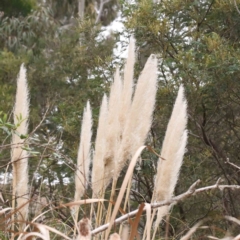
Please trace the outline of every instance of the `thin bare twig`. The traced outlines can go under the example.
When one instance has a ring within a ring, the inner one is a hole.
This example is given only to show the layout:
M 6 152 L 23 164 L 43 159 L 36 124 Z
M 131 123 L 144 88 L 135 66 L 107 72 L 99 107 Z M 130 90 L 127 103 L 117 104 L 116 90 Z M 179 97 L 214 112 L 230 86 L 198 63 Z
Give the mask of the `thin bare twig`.
M 48 112 L 50 108 L 50 106 L 47 106 L 47 108 L 40 122 L 39 123 L 32 131 L 29 135 L 29 137 L 32 136 L 33 133 L 35 133 L 37 129 L 41 126 L 43 122 L 46 118 Z
M 227 163 L 232 166 L 238 169 L 239 171 L 240 169 L 240 167 L 236 165 L 229 161 L 229 158 L 227 158 L 225 163 Z

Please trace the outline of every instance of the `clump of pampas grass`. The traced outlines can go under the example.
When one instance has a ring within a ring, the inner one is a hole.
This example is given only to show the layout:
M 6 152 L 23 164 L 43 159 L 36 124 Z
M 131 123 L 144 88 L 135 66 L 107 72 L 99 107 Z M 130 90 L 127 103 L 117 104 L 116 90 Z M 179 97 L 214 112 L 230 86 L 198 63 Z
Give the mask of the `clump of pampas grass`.
M 97 138 L 95 150 L 95 156 L 102 156 L 100 157 L 94 157 L 93 164 L 93 170 L 92 174 L 93 178 L 93 191 L 97 194 L 100 188 L 104 191 L 112 179 L 116 182 L 121 171 L 126 163 L 144 143 L 150 128 L 152 121 L 152 114 L 154 109 L 156 92 L 157 90 L 157 60 L 155 56 L 151 55 L 148 60 L 137 82 L 135 92 L 133 98 L 133 72 L 135 60 L 135 44 L 134 39 L 131 39 L 130 43 L 127 63 L 124 72 L 124 78 L 122 83 L 118 69 L 117 68 L 109 99 L 108 110 L 106 103 L 104 113 L 108 111 L 107 115 L 100 113 L 99 123 L 105 121 L 107 126 L 104 138 L 100 144 L 106 148 L 106 153 L 99 153 L 103 150 L 99 146 L 100 141 Z M 103 127 L 99 125 L 97 136 L 101 134 Z M 101 164 L 102 171 L 98 171 L 96 166 Z M 101 112 L 103 111 L 103 107 L 101 107 Z
M 15 207 L 15 199 L 16 197 L 17 206 L 19 209 L 18 220 L 21 221 L 20 224 L 21 230 L 24 225 L 22 222 L 27 220 L 28 212 L 29 201 L 28 176 L 28 152 L 23 149 L 26 136 L 28 132 L 29 105 L 29 94 L 26 75 L 26 68 L 22 63 L 20 70 L 17 80 L 17 86 L 16 99 L 14 109 L 14 124 L 17 126 L 12 138 L 12 147 L 11 160 L 13 168 L 13 199 L 12 204 L 13 210 Z
M 135 153 L 144 143 L 151 126 L 157 88 L 157 58 L 153 55 L 150 56 L 136 84 L 134 95 L 133 94 L 135 51 L 135 40 L 132 38 L 129 45 L 127 62 L 125 66 L 123 80 L 120 75 L 119 69 L 117 68 L 111 88 L 109 99 L 104 95 L 100 111 L 99 123 L 95 145 L 95 152 L 93 160 L 92 177 L 92 181 L 93 197 L 103 197 L 105 193 L 106 188 L 112 180 L 112 188 L 110 196 L 110 202 L 114 201 L 114 196 L 118 178 L 127 161 L 131 159 Z M 101 222 L 102 216 L 102 206 L 98 205 L 96 220 L 97 225 Z M 111 203 L 109 205 L 105 221 L 110 221 L 111 209 Z M 106 232 L 106 239 L 110 233 Z M 129 179 L 133 176 L 131 172 Z M 116 204 L 114 210 L 116 215 Z M 131 185 L 131 181 L 129 181 L 129 186 Z M 130 194 L 128 190 L 127 195 Z
M 119 175 L 127 162 L 133 157 L 135 153 L 144 143 L 151 126 L 157 88 L 157 58 L 151 54 L 136 84 L 134 96 L 133 92 L 135 53 L 135 41 L 131 38 L 128 53 L 128 57 L 126 65 L 124 69 L 124 76 L 122 81 L 118 67 L 116 70 L 113 83 L 111 87 L 109 100 L 104 96 L 100 112 L 99 125 L 97 132 L 97 138 L 95 144 L 95 154 L 93 160 L 92 181 L 93 197 L 103 197 L 106 188 L 113 179 L 110 201 L 113 201 L 116 186 Z M 111 212 L 111 205 L 109 205 L 106 221 L 109 221 Z M 101 216 L 101 206 L 97 212 L 97 224 Z

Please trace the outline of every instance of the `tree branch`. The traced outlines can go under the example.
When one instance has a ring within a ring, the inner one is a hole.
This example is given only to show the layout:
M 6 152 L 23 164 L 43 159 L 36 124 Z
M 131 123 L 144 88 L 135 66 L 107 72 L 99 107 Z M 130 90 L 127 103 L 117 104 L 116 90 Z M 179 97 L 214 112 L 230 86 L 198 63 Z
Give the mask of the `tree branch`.
M 236 165 L 229 161 L 229 158 L 226 158 L 226 162 L 224 163 L 227 163 L 232 166 L 238 169 L 239 171 L 240 169 L 240 167 Z
M 234 190 L 236 189 L 240 189 L 240 185 L 219 185 L 221 179 L 218 179 L 216 183 L 216 184 L 209 186 L 196 189 L 196 187 L 200 182 L 200 180 L 198 180 L 190 186 L 190 187 L 186 192 L 179 195 L 170 199 L 171 200 L 166 200 L 159 202 L 155 203 L 151 203 L 151 208 L 156 208 L 167 205 L 175 204 L 178 202 L 183 200 L 184 199 L 196 194 L 214 189 L 218 189 L 222 191 L 225 189 L 230 189 Z M 139 209 L 137 209 L 116 219 L 114 223 L 120 223 L 126 220 L 131 217 L 133 217 L 137 214 L 138 210 Z M 103 231 L 107 229 L 109 225 L 109 223 L 106 224 L 101 226 L 95 229 L 90 233 L 93 235 L 94 235 Z M 144 206 L 143 212 L 144 211 L 146 210 Z
M 96 19 L 95 24 L 99 23 L 100 19 L 103 9 L 104 5 L 112 0 L 101 0 L 100 3 L 99 9 L 96 10 L 98 11 L 96 11 L 98 15 L 97 15 Z

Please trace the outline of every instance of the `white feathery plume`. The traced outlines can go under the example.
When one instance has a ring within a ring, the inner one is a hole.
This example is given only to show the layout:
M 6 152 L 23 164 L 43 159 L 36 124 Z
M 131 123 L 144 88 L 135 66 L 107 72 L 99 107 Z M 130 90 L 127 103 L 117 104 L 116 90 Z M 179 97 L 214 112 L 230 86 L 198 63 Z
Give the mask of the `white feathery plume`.
M 77 163 L 77 169 L 75 175 L 75 198 L 74 196 L 75 201 L 76 201 L 80 200 L 84 193 L 87 186 L 89 174 L 90 156 L 91 145 L 92 127 L 92 116 L 91 109 L 89 101 L 88 100 L 86 108 L 84 110 L 82 124 L 81 130 L 80 141 L 78 152 Z M 75 208 L 77 213 L 79 208 L 78 206 Z
M 105 176 L 104 177 L 104 190 L 107 185 L 112 177 L 114 172 L 115 163 L 114 162 L 114 157 L 119 146 L 121 139 L 121 128 L 119 119 L 121 103 L 122 93 L 122 82 L 120 77 L 119 68 L 117 68 L 116 71 L 114 79 L 114 83 L 112 84 L 109 99 L 109 107 L 107 127 L 108 129 L 106 133 L 106 155 L 104 161 L 104 167 L 105 165 L 104 172 Z
M 106 134 L 106 155 L 104 158 L 104 174 L 103 178 L 105 179 L 103 185 L 104 190 L 113 176 L 116 163 L 114 157 L 116 154 L 122 138 L 123 129 L 127 119 L 131 105 L 133 88 L 133 77 L 135 58 L 135 52 L 134 54 L 135 46 L 135 39 L 131 38 L 128 52 L 128 56 L 126 65 L 124 71 L 124 86 L 122 83 L 118 67 L 115 74 L 114 81 L 111 87 L 109 99 L 109 104 L 108 123 Z
M 107 122 L 108 110 L 108 103 L 107 96 L 104 94 L 100 111 L 98 125 L 96 140 L 95 145 L 95 153 L 93 159 L 92 178 L 92 182 L 93 196 L 97 196 L 101 191 L 103 187 L 104 177 L 104 158 L 107 150 L 106 149 L 106 133 L 108 130 Z
M 17 126 L 16 131 L 17 134 L 13 134 L 12 141 L 12 154 L 11 158 L 13 165 L 13 199 L 17 198 L 17 207 L 20 207 L 18 219 L 26 221 L 27 220 L 29 195 L 28 192 L 29 191 L 28 186 L 28 152 L 22 149 L 25 139 L 20 137 L 28 134 L 28 129 L 29 107 L 29 93 L 27 83 L 26 73 L 26 69 L 22 63 L 20 69 L 19 75 L 17 79 L 17 85 L 16 100 L 14 110 L 14 124 Z M 22 227 L 25 225 L 20 223 L 20 226 Z M 13 203 L 14 207 L 15 205 L 14 201 Z
M 117 164 L 115 170 L 114 177 L 117 178 L 123 167 L 126 161 L 135 153 L 138 148 L 144 144 L 146 138 L 150 128 L 152 121 L 152 114 L 154 109 L 156 92 L 157 90 L 157 58 L 152 54 L 148 59 L 148 60 L 139 78 L 133 100 L 125 127 L 123 132 L 121 146 L 120 144 L 116 158 Z
M 158 167 L 157 172 L 152 202 L 167 200 L 171 198 L 173 194 L 175 186 L 177 182 L 179 173 L 182 163 L 186 145 L 187 141 L 187 132 L 186 128 L 187 122 L 187 104 L 184 95 L 184 90 L 182 86 L 180 86 L 174 107 L 172 113 L 171 117 L 169 121 L 162 148 L 161 155 L 163 159 L 159 159 Z M 167 214 L 169 210 L 169 206 L 165 206 L 158 209 L 157 219 L 155 223 L 155 227 L 154 234 L 156 233 L 157 228 L 163 217 Z
M 134 70 L 135 58 L 135 39 L 132 37 L 131 37 L 128 49 L 128 56 L 124 70 L 124 78 L 123 85 L 122 100 L 120 114 L 120 119 L 121 129 L 123 130 L 128 116 L 132 101 L 133 85 Z

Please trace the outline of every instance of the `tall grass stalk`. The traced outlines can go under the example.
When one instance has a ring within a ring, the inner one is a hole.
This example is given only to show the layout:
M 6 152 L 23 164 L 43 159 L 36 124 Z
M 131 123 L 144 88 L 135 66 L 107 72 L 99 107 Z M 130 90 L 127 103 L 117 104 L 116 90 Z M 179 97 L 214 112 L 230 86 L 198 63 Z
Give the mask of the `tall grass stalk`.
M 90 104 L 91 103 L 87 102 L 87 106 L 85 107 L 83 117 L 81 130 L 80 141 L 77 160 L 77 167 L 75 175 L 75 193 L 74 200 L 76 201 L 80 200 L 84 193 L 86 189 L 88 182 L 89 173 L 90 165 L 90 152 L 91 148 L 92 124 L 92 116 Z M 74 215 L 75 215 L 75 219 L 77 222 L 79 206 L 75 206 L 75 210 Z
M 122 103 L 120 111 L 120 122 L 122 129 L 122 135 L 126 124 L 128 117 L 131 108 L 133 91 L 134 75 L 135 54 L 135 38 L 131 37 L 128 49 L 128 55 L 124 71 L 123 92 Z M 126 194 L 126 198 L 123 209 L 125 211 L 127 204 L 130 192 L 131 185 L 131 181 L 129 181 L 128 188 Z M 122 227 L 120 227 L 120 232 L 121 234 Z
M 97 134 L 95 144 L 95 151 L 93 159 L 92 178 L 92 183 L 93 197 L 99 197 L 101 196 L 103 191 L 104 175 L 104 159 L 106 151 L 106 132 L 108 128 L 106 123 L 108 118 L 108 100 L 106 95 L 104 94 L 100 110 L 98 125 Z
M 107 240 L 112 226 L 114 222 L 114 220 L 119 210 L 120 204 L 121 206 L 122 199 L 126 190 L 127 185 L 130 180 L 131 180 L 130 178 L 131 176 L 137 161 L 141 153 L 145 147 L 146 146 L 141 146 L 136 152 L 131 160 L 131 161 L 128 168 L 126 173 L 118 195 L 118 197 L 116 201 L 110 221 L 109 226 L 106 232 L 105 239 L 106 240 Z
M 120 129 L 121 131 L 119 120 L 119 114 L 118 110 L 119 110 L 121 104 L 122 90 L 122 83 L 120 75 L 119 68 L 117 68 L 115 74 L 114 81 L 111 87 L 108 106 L 108 113 L 106 107 L 106 103 L 103 102 L 103 112 L 101 117 L 104 122 L 105 119 L 105 125 L 107 126 L 101 127 L 97 130 L 101 136 L 101 132 L 104 128 L 104 140 L 101 141 L 104 146 L 104 151 L 98 147 L 98 153 L 96 150 L 96 157 L 93 164 L 93 177 L 92 181 L 94 188 L 93 193 L 98 194 L 100 193 L 102 197 L 109 182 L 114 170 L 114 155 L 117 147 L 119 143 Z M 99 204 L 97 214 L 97 222 L 99 222 L 101 218 L 102 212 L 102 206 Z M 98 160 L 99 150 L 104 154 Z
M 135 44 L 133 39 L 131 39 L 129 50 L 129 54 L 126 66 L 124 72 L 124 76 L 123 87 L 118 67 L 117 68 L 113 84 L 112 85 L 109 98 L 108 114 L 105 114 L 99 118 L 99 123 L 98 135 L 104 135 L 100 145 L 97 135 L 96 150 L 93 162 L 93 174 L 92 183 L 94 196 L 103 190 L 101 197 L 102 197 L 111 179 L 113 179 L 110 200 L 110 202 L 113 200 L 118 177 L 126 162 L 129 159 L 133 156 L 139 147 L 143 145 L 150 128 L 152 120 L 152 114 L 154 109 L 157 86 L 157 60 L 155 56 L 150 56 L 141 74 L 137 83 L 135 93 L 132 100 L 133 84 L 133 76 L 135 57 L 134 48 Z M 111 202 L 106 215 L 105 221 L 109 221 L 111 214 Z M 97 221 L 101 218 L 102 214 L 98 207 Z M 107 122 L 107 128 L 100 123 L 104 121 Z M 105 131 L 105 135 L 100 133 Z M 101 144 L 104 148 L 100 149 Z M 105 102 L 105 110 L 107 104 Z M 104 175 L 100 172 L 104 172 Z
M 116 157 L 118 149 L 118 145 L 119 146 L 122 139 L 122 136 L 125 125 L 128 118 L 129 113 L 132 101 L 133 85 L 134 63 L 135 65 L 135 40 L 131 37 L 128 52 L 128 56 L 126 64 L 124 70 L 124 74 L 122 90 L 120 105 L 113 103 L 115 117 L 118 119 L 118 127 L 117 129 L 119 130 L 117 134 L 117 144 L 114 151 L 114 155 L 111 156 L 113 165 L 112 164 L 111 170 L 112 170 L 111 174 L 106 174 L 107 179 L 106 177 L 105 185 L 107 186 L 109 182 L 113 177 L 116 168 L 117 162 Z M 114 198 L 115 190 L 117 183 L 117 178 L 115 178 L 112 183 L 112 187 L 110 199 L 112 201 Z M 108 210 L 107 215 L 105 222 L 109 222 L 110 218 L 112 206 L 110 203 Z M 111 92 L 110 95 L 111 97 Z
M 115 155 L 119 144 L 120 143 L 121 129 L 119 118 L 119 110 L 121 106 L 122 96 L 122 82 L 119 70 L 119 68 L 117 68 L 115 74 L 114 81 L 111 87 L 109 99 L 109 108 L 107 124 L 106 139 L 106 154 L 104 160 L 104 170 L 103 185 L 103 192 L 104 194 L 106 188 L 110 181 L 113 175 L 115 165 L 114 158 Z M 110 203 L 108 207 L 108 211 L 106 216 L 105 221 L 108 221 L 108 217 L 110 216 L 111 210 L 112 207 Z M 111 194 L 110 198 L 110 202 L 113 200 L 114 194 L 115 191 L 112 191 Z M 102 210 L 101 212 L 100 210 L 100 216 L 96 219 L 101 219 Z
M 105 159 L 104 162 L 105 167 L 104 172 L 104 189 L 106 188 L 114 174 L 114 168 L 115 166 L 114 157 L 116 154 L 117 149 L 120 143 L 121 129 L 119 118 L 119 116 L 122 98 L 122 81 L 120 75 L 119 68 L 117 68 L 116 71 L 113 84 L 112 83 L 109 99 L 109 107 L 108 120 L 107 125 L 108 123 L 108 129 L 106 133 L 107 138 L 106 141 L 107 146 Z
M 20 70 L 17 80 L 17 86 L 16 99 L 14 109 L 14 123 L 17 127 L 15 132 L 12 137 L 12 147 L 11 158 L 13 169 L 13 184 L 12 205 L 13 211 L 15 208 L 15 199 L 16 197 L 17 207 L 23 206 L 19 209 L 18 220 L 21 221 L 26 221 L 28 214 L 29 200 L 28 177 L 28 155 L 27 151 L 23 149 L 25 140 L 27 136 L 28 130 L 29 106 L 29 94 L 26 75 L 26 68 L 22 63 Z M 22 228 L 23 230 L 24 224 L 20 222 L 19 225 L 21 230 Z
M 95 144 L 95 151 L 93 159 L 92 176 L 92 185 L 93 195 L 92 193 L 93 198 L 98 197 L 103 198 L 104 194 L 104 169 L 105 165 L 104 164 L 104 160 L 106 152 L 106 135 L 107 129 L 108 109 L 108 100 L 106 95 L 104 93 L 104 95 L 100 109 L 100 110 L 97 133 Z M 102 211 L 102 204 L 100 201 L 98 204 L 97 211 L 96 224 L 97 226 L 101 223 L 100 222 Z M 92 203 L 91 208 L 90 217 L 92 217 L 93 213 L 93 209 L 94 205 Z
M 187 132 L 186 128 L 187 122 L 187 103 L 185 99 L 183 86 L 180 86 L 173 110 L 167 128 L 162 148 L 161 155 L 162 158 L 159 159 L 156 177 L 152 201 L 154 202 L 171 199 L 178 179 L 179 173 L 182 163 L 186 145 L 187 141 Z M 169 206 L 163 206 L 165 207 L 158 208 L 157 219 L 155 223 L 153 238 L 154 239 L 157 229 L 163 217 L 167 214 L 169 210 Z

